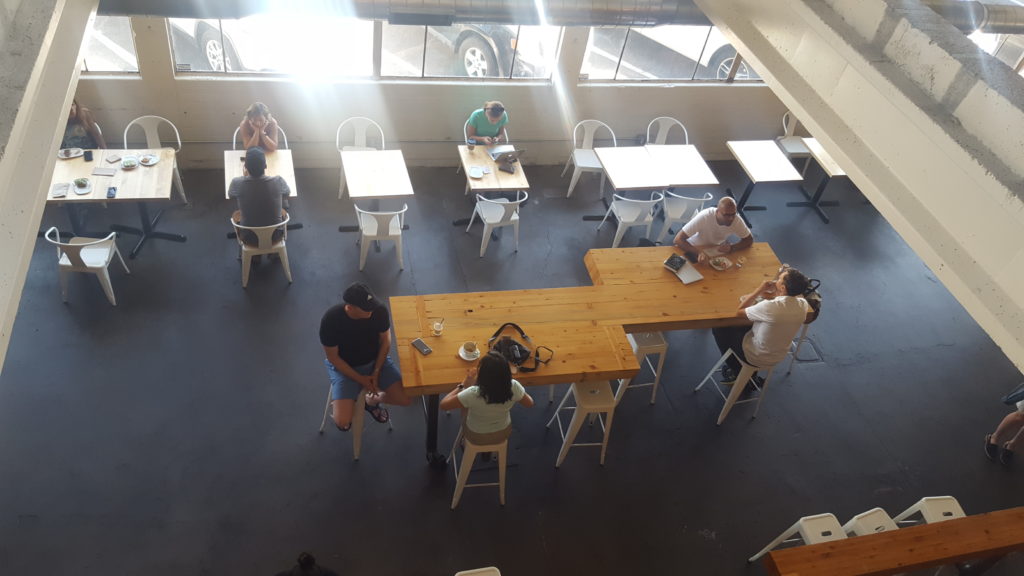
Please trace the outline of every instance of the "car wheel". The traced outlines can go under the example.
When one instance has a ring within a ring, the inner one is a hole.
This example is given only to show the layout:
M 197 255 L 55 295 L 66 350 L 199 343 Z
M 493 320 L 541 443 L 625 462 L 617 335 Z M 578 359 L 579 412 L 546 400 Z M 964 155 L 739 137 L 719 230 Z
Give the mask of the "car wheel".
M 459 60 L 461 64 L 461 72 L 467 77 L 489 77 L 498 76 L 497 60 L 489 45 L 481 38 L 477 36 L 471 36 L 462 43 L 459 50 Z
M 709 71 L 713 73 L 718 80 L 723 80 L 727 79 L 737 53 L 729 47 L 721 50 L 713 56 L 708 66 Z M 751 79 L 752 75 L 750 69 L 744 60 L 742 61 L 734 79 L 741 80 Z
M 229 43 L 226 50 L 221 40 L 221 36 L 219 32 L 212 28 L 206 28 L 201 35 L 199 46 L 200 50 L 204 56 L 211 70 L 222 72 L 225 70 L 225 62 L 227 66 L 227 70 L 235 70 L 235 61 L 233 48 Z

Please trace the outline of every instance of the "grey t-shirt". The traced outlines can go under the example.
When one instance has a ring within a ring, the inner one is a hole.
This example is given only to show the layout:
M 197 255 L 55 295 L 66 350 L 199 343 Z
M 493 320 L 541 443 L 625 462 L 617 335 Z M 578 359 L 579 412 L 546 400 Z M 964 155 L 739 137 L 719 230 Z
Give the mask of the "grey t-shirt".
M 259 177 L 246 176 L 234 178 L 229 187 L 228 193 L 229 197 L 238 199 L 238 208 L 241 213 L 241 225 L 254 227 L 267 226 L 281 222 L 281 214 L 283 206 L 283 200 L 291 193 L 288 184 L 279 176 L 265 176 Z

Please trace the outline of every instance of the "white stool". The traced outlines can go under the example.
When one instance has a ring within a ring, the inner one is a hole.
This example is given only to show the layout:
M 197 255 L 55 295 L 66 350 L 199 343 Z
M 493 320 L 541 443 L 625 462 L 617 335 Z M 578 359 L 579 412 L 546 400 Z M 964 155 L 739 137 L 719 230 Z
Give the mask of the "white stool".
M 495 567 L 486 567 L 488 568 L 483 568 L 465 571 L 460 571 L 453 576 L 501 576 L 500 571 Z
M 898 524 L 904 523 L 913 524 L 920 523 L 907 519 L 917 514 L 921 514 L 924 523 L 929 524 L 962 517 L 966 515 L 956 499 L 950 496 L 941 497 L 925 497 L 895 517 L 894 521 Z
M 787 369 L 786 375 L 791 373 L 793 365 L 797 358 L 802 345 L 806 339 L 806 335 L 809 328 L 810 323 L 804 323 L 799 335 L 794 344 L 790 343 L 790 350 L 791 360 Z
M 654 378 L 652 382 L 642 383 L 636 383 L 631 381 L 619 380 L 619 386 L 616 392 L 616 400 L 620 400 L 625 391 L 629 389 L 652 386 L 652 391 L 650 404 L 654 404 L 659 383 L 667 352 L 668 345 L 661 332 L 640 332 L 626 335 L 640 364 L 646 363 L 651 370 Z M 655 353 L 659 356 L 656 368 L 649 357 Z
M 612 424 L 616 401 L 609 382 L 605 381 L 573 383 L 546 425 L 548 427 L 557 420 L 560 434 L 563 441 L 556 463 L 556 469 L 560 466 L 572 446 L 601 446 L 600 465 L 604 465 L 605 457 Z M 573 443 L 584 421 L 588 415 L 596 415 L 601 424 L 603 434 L 602 443 Z M 567 430 L 563 429 L 559 412 L 563 410 L 573 410 L 573 415 Z M 575 401 L 575 406 L 564 406 L 571 395 Z
M 868 511 L 859 514 L 850 519 L 842 528 L 848 535 L 861 536 L 890 531 L 897 530 L 898 527 L 891 517 L 881 508 L 876 507 Z
M 506 470 L 508 438 L 500 443 L 483 445 L 474 443 L 467 438 L 464 441 L 464 446 L 461 464 L 457 462 L 456 454 L 460 441 L 465 437 L 461 426 L 448 458 L 457 477 L 457 481 L 451 505 L 452 511 L 456 508 L 461 498 L 464 488 L 494 486 L 499 486 L 499 499 L 501 506 L 505 505 Z M 488 483 L 466 484 L 477 453 L 498 452 L 499 483 Z M 483 572 L 480 574 L 489 574 L 489 572 Z M 472 575 L 477 572 L 468 572 Z
M 805 544 L 814 544 L 831 541 L 846 539 L 846 533 L 834 515 L 830 513 L 825 513 L 801 518 L 792 526 L 755 555 L 748 559 L 748 562 L 753 562 L 780 544 L 786 542 L 790 542 L 798 540 L 797 538 L 790 539 L 790 537 L 798 534 Z
M 353 416 L 350 431 L 353 437 L 353 460 L 358 460 L 361 452 L 361 441 L 366 412 L 365 411 L 365 403 L 366 390 L 362 389 L 358 396 L 353 409 Z M 322 436 L 326 422 L 331 411 L 331 386 L 328 385 L 327 399 L 324 413 L 319 431 Z M 390 417 L 388 423 L 388 430 L 393 432 L 393 427 Z
M 732 350 L 728 349 L 694 390 L 695 394 L 709 381 L 713 383 L 716 390 L 725 401 L 725 405 L 720 413 L 717 422 L 718 426 L 722 423 L 734 405 L 752 402 L 758 403 L 752 418 L 756 418 L 773 371 L 774 366 L 757 368 L 741 360 Z M 736 358 L 740 363 L 742 367 L 728 394 L 726 394 L 716 375 L 720 369 L 726 362 L 730 355 Z M 757 389 L 757 396 L 743 400 L 738 400 L 748 381 Z M 753 374 L 759 370 L 766 371 L 763 384 L 759 386 L 753 379 Z

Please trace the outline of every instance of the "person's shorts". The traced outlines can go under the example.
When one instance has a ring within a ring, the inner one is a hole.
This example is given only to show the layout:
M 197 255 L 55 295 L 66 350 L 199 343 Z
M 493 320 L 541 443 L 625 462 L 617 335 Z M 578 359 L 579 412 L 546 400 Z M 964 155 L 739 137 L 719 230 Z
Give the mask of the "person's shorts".
M 324 362 L 331 385 L 331 400 L 343 399 L 356 400 L 362 387 L 359 383 L 350 379 L 339 371 L 325 358 Z M 401 381 L 401 374 L 388 355 L 382 367 L 378 384 L 379 390 L 385 390 L 395 383 Z M 353 367 L 356 372 L 363 375 L 370 375 L 376 362 L 372 362 L 367 364 Z

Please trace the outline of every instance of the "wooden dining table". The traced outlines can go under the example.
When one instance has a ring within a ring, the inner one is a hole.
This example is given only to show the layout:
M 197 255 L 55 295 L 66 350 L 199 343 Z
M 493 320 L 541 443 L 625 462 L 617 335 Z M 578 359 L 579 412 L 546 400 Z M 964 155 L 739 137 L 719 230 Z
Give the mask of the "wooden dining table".
M 292 153 L 290 149 L 279 149 L 265 154 L 267 163 L 266 176 L 280 176 L 288 184 L 290 191 L 289 197 L 293 198 L 298 196 Z M 246 150 L 226 150 L 224 154 L 224 168 L 225 198 L 230 198 L 227 193 L 234 178 L 244 176 L 243 168 Z
M 489 147 L 481 145 L 475 145 L 472 151 L 468 145 L 459 145 L 458 150 L 461 164 L 467 180 L 466 193 L 499 192 L 512 192 L 520 190 L 528 190 L 530 186 L 521 162 L 514 163 L 515 172 L 511 174 L 498 169 L 498 165 L 491 157 L 489 153 Z M 479 178 L 470 177 L 470 170 L 477 166 L 486 172 Z

